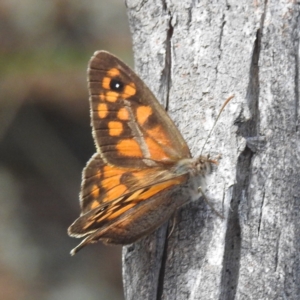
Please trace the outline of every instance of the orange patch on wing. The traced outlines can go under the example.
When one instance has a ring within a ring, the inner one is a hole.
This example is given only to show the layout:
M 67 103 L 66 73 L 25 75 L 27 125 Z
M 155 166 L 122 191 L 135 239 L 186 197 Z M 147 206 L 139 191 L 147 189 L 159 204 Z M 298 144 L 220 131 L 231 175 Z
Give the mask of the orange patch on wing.
M 110 89 L 110 86 L 111 78 L 107 77 L 104 77 L 102 81 L 102 87 L 105 89 Z
M 156 194 L 166 189 L 179 184 L 183 182 L 186 178 L 186 176 L 180 176 L 182 177 L 175 178 L 161 183 L 151 187 L 147 190 L 148 189 L 141 189 L 136 191 L 129 197 L 123 203 L 123 198 L 119 198 L 128 191 L 127 187 L 121 184 L 116 186 L 106 193 L 106 197 L 102 200 L 105 202 L 109 202 L 115 199 L 119 199 L 121 200 L 116 202 L 114 207 L 115 208 L 111 207 L 112 212 L 110 215 L 110 209 L 106 214 L 102 216 L 102 218 L 97 219 L 98 224 L 105 219 L 108 220 L 112 220 L 118 217 L 123 214 L 130 209 L 138 204 L 139 202 L 148 200 L 149 199 Z
M 123 131 L 123 126 L 122 122 L 116 121 L 110 121 L 108 124 L 109 131 L 109 135 L 112 136 L 119 136 Z
M 139 106 L 137 109 L 136 113 L 137 115 L 137 120 L 140 125 L 143 125 L 147 120 L 152 113 L 152 108 L 149 106 Z
M 93 197 L 94 198 L 98 198 L 100 193 L 100 190 L 98 186 L 97 185 L 93 185 L 92 189 L 91 194 Z
M 131 202 L 130 201 L 135 199 L 139 197 L 138 196 L 144 191 L 141 189 L 139 190 L 138 190 L 132 194 L 129 198 L 125 200 L 125 204 L 127 202 Z
M 104 94 L 100 94 L 99 97 L 101 101 L 105 101 L 105 95 Z
M 179 177 L 156 185 L 151 187 L 150 189 L 143 192 L 143 190 L 139 190 L 132 194 L 127 200 L 125 201 L 129 203 L 123 207 L 119 209 L 111 215 L 110 215 L 108 219 L 113 219 L 119 216 L 124 213 L 128 210 L 136 205 L 141 201 L 144 201 L 149 199 L 156 194 L 172 186 L 177 185 L 183 182 L 185 178 L 186 177 Z M 133 203 L 131 202 L 129 201 L 133 201 Z
M 117 211 L 110 215 L 108 219 L 111 220 L 109 219 L 114 219 L 124 213 L 131 208 L 137 204 L 135 203 L 131 203 L 127 205 L 117 210 Z
M 159 192 L 164 190 L 170 187 L 175 185 L 179 185 L 181 183 L 185 180 L 185 176 L 181 176 L 183 177 L 178 177 L 161 183 L 153 186 L 151 188 L 140 195 L 141 200 L 146 200 L 148 199 Z
M 150 153 L 151 159 L 156 160 L 162 160 L 169 159 L 169 157 L 163 150 L 152 138 L 148 137 L 145 140 L 146 143 L 148 147 Z
M 134 83 L 133 82 L 125 86 L 124 90 L 122 94 L 122 95 L 124 98 L 128 98 L 136 94 L 136 87 Z
M 116 92 L 112 91 L 109 91 L 106 93 L 105 100 L 111 102 L 116 102 L 120 94 Z
M 116 68 L 113 68 L 111 69 L 106 73 L 111 77 L 114 77 L 120 75 L 120 71 Z
M 159 125 L 151 129 L 147 130 L 148 135 L 158 142 L 160 144 L 167 146 L 171 146 L 171 144 L 169 140 L 165 134 L 163 128 Z
M 128 110 L 124 107 L 125 108 L 121 108 L 118 112 L 117 115 L 118 119 L 122 120 L 126 121 L 124 120 L 129 120 L 129 114 Z
M 118 151 L 121 156 L 122 156 L 141 157 L 143 157 L 143 154 L 139 145 L 134 139 L 122 139 L 116 146 L 116 147 Z
M 125 171 L 123 170 L 118 169 L 114 167 L 106 165 L 107 166 L 104 166 L 103 170 L 103 174 L 104 178 L 109 178 L 111 177 L 123 175 Z M 118 181 L 119 183 L 119 179 L 117 179 Z
M 111 189 L 106 192 L 105 197 L 103 200 L 105 202 L 107 202 L 115 199 L 121 196 L 127 191 L 127 187 L 124 185 L 120 184 Z
M 102 183 L 102 186 L 105 190 L 106 191 L 114 189 L 116 186 L 120 185 L 120 177 L 122 177 L 118 175 L 116 176 L 110 177 L 106 179 L 102 180 L 101 185 Z M 106 194 L 107 196 L 107 193 Z
M 93 209 L 99 206 L 100 205 L 98 201 L 96 201 L 96 200 L 92 202 L 90 208 L 91 209 Z
M 104 103 L 100 103 L 97 108 L 98 112 L 98 116 L 101 118 L 105 118 L 108 114 L 108 109 L 106 104 Z

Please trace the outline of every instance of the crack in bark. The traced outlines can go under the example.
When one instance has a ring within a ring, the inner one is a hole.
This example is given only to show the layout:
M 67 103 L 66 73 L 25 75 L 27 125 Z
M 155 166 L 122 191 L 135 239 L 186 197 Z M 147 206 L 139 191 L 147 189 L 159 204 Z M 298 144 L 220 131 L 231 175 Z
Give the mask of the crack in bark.
M 296 43 L 296 47 L 295 52 L 296 50 L 295 57 L 295 128 L 296 132 L 298 132 L 299 120 L 298 121 L 299 107 L 299 50 L 300 52 L 299 43 L 299 36 L 297 36 Z M 297 16 L 296 23 L 298 29 L 299 27 L 299 21 L 300 15 Z
M 161 300 L 162 298 L 163 293 L 164 289 L 165 271 L 166 264 L 168 252 L 168 229 L 166 232 L 166 238 L 164 242 L 163 249 L 163 253 L 161 258 L 159 271 L 158 274 L 157 285 L 156 298 L 157 300 Z
M 224 27 L 226 23 L 225 18 L 225 14 L 223 13 L 221 21 L 221 28 L 219 37 L 219 41 L 218 50 L 219 48 L 218 62 L 216 68 L 216 78 L 218 74 L 219 73 L 218 68 L 220 60 L 221 60 L 222 50 L 221 46 L 222 46 L 223 33 Z
M 222 52 L 221 48 L 223 36 L 223 33 L 224 27 L 226 23 L 225 19 L 225 15 L 224 12 L 222 16 L 221 27 L 219 39 L 219 48 L 220 52 Z M 221 55 L 221 53 L 219 56 L 220 59 Z
M 262 219 L 262 214 L 265 198 L 265 188 L 263 191 L 262 204 L 261 202 L 260 213 L 259 221 L 258 230 L 258 236 L 259 238 L 261 225 Z
M 194 6 L 190 7 L 187 9 L 188 13 L 188 17 L 187 24 L 188 30 L 190 27 L 190 25 L 192 21 L 192 11 L 193 7 Z
M 223 266 L 221 282 L 221 291 L 219 299 L 226 300 L 235 299 L 239 276 L 241 248 L 241 232 L 239 212 L 239 207 L 241 199 L 246 197 L 246 199 L 250 180 L 250 169 L 253 153 L 250 149 L 246 147 L 242 154 L 238 157 L 236 183 L 233 188 L 232 196 L 228 218 L 228 227 L 225 238 L 226 243 L 225 246 L 223 261 Z M 242 196 L 246 193 L 245 197 Z
M 238 210 L 240 197 L 244 191 L 238 187 L 243 187 L 243 182 L 239 182 L 244 179 L 239 177 L 237 175 L 237 184 L 233 187 L 233 191 L 228 218 L 227 220 L 228 224 L 228 228 L 226 233 L 225 240 L 226 241 L 223 260 L 222 274 L 221 279 L 221 286 L 219 299 L 226 300 L 233 299 L 235 298 L 236 290 L 239 274 L 239 266 L 241 246 L 241 241 L 240 237 L 241 229 L 239 223 L 239 214 Z M 238 162 L 238 166 L 244 165 L 244 157 L 240 157 Z M 249 150 L 249 154 L 251 153 Z
M 168 13 L 170 17 L 169 22 L 169 27 L 167 33 L 166 40 L 165 45 L 166 43 L 165 63 L 164 70 L 163 68 L 161 79 L 161 84 L 159 89 L 162 94 L 164 90 L 165 92 L 163 96 L 164 100 L 164 106 L 166 111 L 168 111 L 169 100 L 169 96 L 171 85 L 171 46 L 172 42 L 171 41 L 173 33 L 172 18 L 170 15 L 170 11 Z
M 158 281 L 156 298 L 157 300 L 161 300 L 163 295 L 164 285 L 165 270 L 168 253 L 168 241 L 169 231 L 167 227 L 166 233 L 166 237 L 164 245 L 163 253 L 161 261 L 161 264 L 159 272 Z
M 278 269 L 279 259 L 279 249 L 280 251 L 279 247 L 281 235 L 281 231 L 280 230 L 279 235 L 277 239 L 276 246 L 275 261 L 275 271 L 276 273 Z
M 225 201 L 225 197 L 226 187 L 224 184 L 223 188 L 223 192 L 222 203 L 222 211 L 224 212 Z
M 164 105 L 166 112 L 168 109 L 169 101 L 169 97 L 171 85 L 171 51 L 173 30 L 172 21 L 172 16 L 170 10 L 168 9 L 166 0 L 162 0 L 163 11 L 169 16 L 169 26 L 167 32 L 165 44 L 165 64 L 164 68 L 162 72 L 161 80 L 161 84 L 159 89 L 159 93 L 163 96 L 164 101 Z M 165 240 L 163 252 L 159 274 L 158 279 L 156 299 L 158 300 L 162 299 L 164 287 L 165 271 L 166 264 L 168 252 L 168 229 Z
M 239 270 L 241 250 L 241 231 L 239 215 L 239 207 L 241 199 L 243 199 L 243 194 L 245 194 L 245 198 L 248 198 L 251 170 L 252 158 L 254 154 L 248 146 L 244 150 L 239 156 L 236 169 L 237 169 L 236 183 L 233 189 L 231 204 L 232 209 L 229 213 L 228 220 L 229 225 L 227 230 L 225 239 L 226 243 L 224 252 L 222 276 L 221 281 L 221 291 L 219 299 L 226 300 L 235 299 L 239 276 Z M 259 123 L 260 119 L 259 112 L 259 94 L 260 90 L 259 79 L 259 65 L 258 65 L 261 47 L 261 40 L 268 0 L 265 0 L 264 5 L 264 10 L 261 17 L 260 27 L 257 31 L 256 39 L 254 44 L 249 77 L 250 78 L 247 93 L 248 106 L 252 116 L 250 120 L 246 122 L 241 122 L 237 121 L 236 124 L 238 127 L 238 134 L 244 137 L 255 136 L 259 135 Z
M 246 96 L 248 104 L 249 109 L 251 114 L 251 119 L 243 124 L 240 124 L 239 129 L 240 134 L 245 137 L 254 137 L 258 136 L 259 132 L 260 117 L 259 110 L 259 96 L 260 92 L 259 71 L 259 60 L 261 48 L 261 40 L 264 26 L 266 11 L 268 0 L 265 0 L 264 6 L 264 10 L 262 14 L 260 24 L 260 28 L 257 30 L 256 37 L 254 44 L 249 77 L 250 79 Z

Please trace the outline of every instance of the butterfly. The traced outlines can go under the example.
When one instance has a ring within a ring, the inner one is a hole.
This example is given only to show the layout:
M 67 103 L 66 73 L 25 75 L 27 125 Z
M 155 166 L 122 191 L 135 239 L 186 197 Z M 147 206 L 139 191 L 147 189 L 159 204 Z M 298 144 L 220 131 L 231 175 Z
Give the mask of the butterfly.
M 96 152 L 88 162 L 83 171 L 80 198 L 81 214 L 68 229 L 68 234 L 73 237 L 84 238 L 82 242 L 70 252 L 73 255 L 85 246 L 100 240 L 106 244 L 130 244 L 151 233 L 171 217 L 182 203 L 173 201 L 172 194 L 180 186 L 191 181 L 196 188 L 200 186 L 206 175 L 210 173 L 213 164 L 218 162 L 202 155 L 193 159 L 187 144 L 171 119 L 144 82 L 125 64 L 115 56 L 105 51 L 97 51 L 91 58 L 88 68 L 88 83 L 92 131 L 96 147 Z

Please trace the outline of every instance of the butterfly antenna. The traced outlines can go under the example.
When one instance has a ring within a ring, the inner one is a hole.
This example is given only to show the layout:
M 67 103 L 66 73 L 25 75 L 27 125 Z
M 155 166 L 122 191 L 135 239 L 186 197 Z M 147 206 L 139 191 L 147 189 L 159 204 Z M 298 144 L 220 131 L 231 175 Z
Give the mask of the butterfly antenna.
M 213 125 L 209 133 L 206 138 L 205 142 L 201 150 L 200 155 L 201 156 L 205 146 L 213 131 L 220 116 L 222 112 L 231 99 L 235 97 L 234 96 L 233 94 L 232 96 L 228 97 L 223 104 L 221 108 Z

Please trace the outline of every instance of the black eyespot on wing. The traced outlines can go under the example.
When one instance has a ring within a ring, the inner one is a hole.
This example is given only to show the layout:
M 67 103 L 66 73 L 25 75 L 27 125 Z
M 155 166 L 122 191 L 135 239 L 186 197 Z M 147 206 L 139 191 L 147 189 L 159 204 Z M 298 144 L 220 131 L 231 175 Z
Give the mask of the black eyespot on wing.
M 112 80 L 111 78 L 110 85 L 111 90 L 118 92 L 122 92 L 124 88 L 124 84 L 121 80 L 117 78 L 113 78 Z

